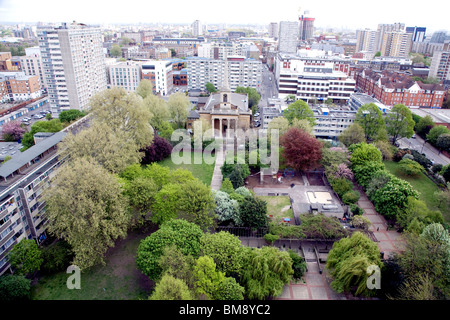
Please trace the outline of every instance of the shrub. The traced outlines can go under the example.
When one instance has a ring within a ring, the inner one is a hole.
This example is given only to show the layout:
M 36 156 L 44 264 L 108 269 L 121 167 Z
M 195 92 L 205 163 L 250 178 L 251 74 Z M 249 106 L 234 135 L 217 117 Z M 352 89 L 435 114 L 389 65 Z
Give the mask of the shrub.
M 356 228 L 361 228 L 359 229 L 367 230 L 371 224 L 370 220 L 367 218 L 366 217 L 357 215 L 358 216 L 354 216 L 351 221 L 351 225 Z
M 353 204 L 357 202 L 360 198 L 360 195 L 359 191 L 355 190 L 353 190 L 346 192 L 342 197 L 342 201 L 346 204 Z
M 405 154 L 399 162 L 404 159 L 413 160 L 414 160 L 414 156 L 411 154 Z
M 434 165 L 433 165 L 431 169 L 433 173 L 437 174 L 440 173 L 441 169 L 442 171 L 443 165 L 438 163 Z
M 293 262 L 293 263 L 292 267 L 294 271 L 293 278 L 296 279 L 301 279 L 301 278 L 306 271 L 306 264 L 305 260 L 295 251 L 290 249 L 288 251 L 289 255 Z
M 334 191 L 342 198 L 343 195 L 347 192 L 351 190 L 352 190 L 353 185 L 352 184 L 348 179 L 343 178 L 339 178 L 337 179 L 331 179 L 330 183 Z
M 350 209 L 352 213 L 354 216 L 357 215 L 362 215 L 364 213 L 363 209 L 358 206 L 355 204 L 350 204 Z
M 71 250 L 70 246 L 67 242 L 63 240 L 59 240 L 58 242 L 47 247 L 42 249 L 43 264 L 41 268 L 43 272 L 51 273 L 55 273 L 59 271 L 63 271 L 66 267 L 70 265 L 70 262 L 73 258 L 73 254 Z
M 399 168 L 402 173 L 409 176 L 416 176 L 420 174 L 420 173 L 424 171 L 424 168 L 417 162 L 416 161 L 405 158 L 399 162 Z
M 355 166 L 358 165 L 362 165 L 369 161 L 373 161 L 382 162 L 382 154 L 374 145 L 370 145 L 366 143 L 361 143 L 353 145 L 349 148 L 352 153 L 350 159 L 351 163 Z
M 413 155 L 413 160 L 417 162 L 421 165 L 426 169 L 430 168 L 432 166 L 432 162 L 423 154 L 422 154 L 415 150 L 411 150 L 411 154 Z
M 363 165 L 354 166 L 353 169 L 356 181 L 363 187 L 366 189 L 373 176 L 376 172 L 385 170 L 385 166 L 384 163 L 380 162 L 372 161 L 368 161 L 370 162 L 367 162 Z
M 398 149 L 396 153 L 394 155 L 393 160 L 396 162 L 398 162 L 404 158 L 402 157 L 406 154 L 411 154 L 411 151 L 407 149 Z
M 9 301 L 28 300 L 30 296 L 31 288 L 31 280 L 27 279 L 21 275 L 9 274 L 0 276 L 0 301 Z
M 391 161 L 393 157 L 393 153 L 392 146 L 389 142 L 385 141 L 377 141 L 375 145 L 380 151 L 382 155 L 383 160 L 390 161 Z
M 240 217 L 243 226 L 248 227 L 256 228 L 267 227 L 267 203 L 263 200 L 253 197 L 246 197 L 242 203 L 240 203 L 239 209 L 240 213 Z
M 268 233 L 264 235 L 264 240 L 271 245 L 277 240 L 279 239 L 279 236 L 277 235 L 272 234 Z
M 446 182 L 449 182 L 450 180 L 450 165 L 446 165 L 442 167 L 440 174 L 442 175 Z
M 305 236 L 302 230 L 302 226 L 284 224 L 271 222 L 270 224 L 269 222 L 269 232 L 272 234 L 279 236 L 279 238 L 292 239 L 300 239 L 305 238 Z
M 347 236 L 347 232 L 341 225 L 337 218 L 333 217 L 327 217 L 322 214 L 315 215 L 305 214 L 300 215 L 301 227 L 302 231 L 307 239 L 336 239 L 341 238 Z

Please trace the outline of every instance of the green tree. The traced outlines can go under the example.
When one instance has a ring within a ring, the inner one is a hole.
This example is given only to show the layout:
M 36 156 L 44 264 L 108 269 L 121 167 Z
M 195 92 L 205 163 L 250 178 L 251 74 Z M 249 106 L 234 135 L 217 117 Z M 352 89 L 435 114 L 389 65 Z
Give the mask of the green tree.
M 225 192 L 221 191 L 214 192 L 214 197 L 216 205 L 215 212 L 218 218 L 218 222 L 227 222 L 232 221 L 236 226 L 241 224 L 239 212 L 239 205 L 237 200 L 231 199 L 229 194 Z M 235 195 L 237 194 L 232 194 Z
M 66 122 L 70 123 L 71 122 L 85 116 L 86 115 L 84 112 L 77 109 L 69 109 L 71 110 L 66 110 L 61 112 L 59 115 L 59 120 L 62 122 L 60 123 Z
M 385 164 L 379 161 L 366 161 L 359 165 L 354 165 L 352 169 L 356 180 L 362 187 L 367 188 L 369 183 L 370 183 L 374 176 L 376 172 L 383 171 L 385 171 Z
M 283 112 L 284 117 L 292 124 L 294 119 L 304 119 L 308 120 L 311 126 L 314 126 L 316 123 L 315 117 L 313 112 L 306 102 L 302 100 L 297 100 L 289 105 L 287 109 Z
M 191 107 L 191 104 L 188 98 L 180 92 L 173 94 L 169 97 L 168 102 L 168 106 L 171 118 L 174 122 L 178 128 L 183 128 L 187 118 L 189 112 Z
M 267 219 L 267 204 L 264 200 L 254 197 L 247 197 L 240 205 L 239 209 L 240 211 L 240 217 L 243 226 L 247 227 L 256 228 L 267 227 L 268 222 Z
M 139 148 L 150 145 L 153 139 L 153 129 L 150 124 L 152 116 L 149 110 L 144 107 L 143 102 L 135 93 L 128 93 L 124 88 L 114 87 L 100 92 L 94 95 L 90 101 L 92 119 L 96 122 L 104 123 L 111 127 L 116 135 L 120 135 L 124 137 L 127 142 L 136 144 Z
M 362 126 L 357 123 L 354 123 L 351 125 L 340 134 L 338 138 L 340 142 L 341 142 L 346 146 L 348 147 L 353 144 L 357 144 L 362 142 L 366 142 L 364 130 Z
M 12 301 L 27 300 L 30 298 L 31 290 L 31 279 L 26 279 L 23 275 L 9 274 L 4 275 L 0 276 L 0 301 Z
M 152 215 L 151 219 L 154 223 L 161 224 L 172 219 L 176 219 L 178 211 L 180 198 L 180 194 L 182 186 L 178 184 L 166 184 L 159 190 L 155 196 L 154 201 L 152 205 Z
M 150 94 L 144 99 L 143 104 L 153 115 L 150 124 L 157 130 L 164 130 L 164 125 L 170 118 L 170 114 L 169 109 L 165 100 L 158 96 Z M 168 139 L 170 141 L 170 135 Z
M 122 57 L 122 50 L 120 46 L 116 44 L 113 44 L 110 50 L 110 56 L 113 57 L 117 58 Z
M 418 162 L 405 158 L 406 159 L 402 159 L 399 163 L 399 168 L 402 173 L 408 176 L 417 176 L 422 172 L 425 170 Z
M 246 298 L 261 300 L 270 297 L 275 297 L 281 294 L 284 285 L 289 283 L 294 273 L 292 268 L 293 262 L 287 251 L 281 251 L 274 247 L 264 246 L 261 248 L 246 248 L 244 256 L 243 268 L 242 283 L 245 288 Z
M 158 129 L 158 135 L 163 138 L 169 141 L 170 143 L 172 135 L 172 134 L 174 130 L 172 125 L 167 121 L 163 121 Z
M 163 249 L 163 253 L 159 259 L 158 263 L 161 268 L 163 275 L 169 275 L 184 281 L 190 289 L 194 289 L 193 268 L 195 263 L 195 259 L 190 255 L 185 255 L 173 244 L 168 246 Z
M 375 57 L 380 57 L 381 55 L 381 51 L 377 51 L 375 55 Z
M 222 183 L 220 191 L 226 192 L 226 193 L 230 194 L 234 192 L 233 184 L 231 182 L 229 178 L 225 178 Z
M 158 230 L 147 237 L 140 242 L 137 252 L 137 265 L 140 270 L 152 280 L 158 280 L 161 276 L 162 268 L 158 263 L 160 258 L 164 253 L 164 249 L 171 245 L 175 245 L 180 252 L 185 255 L 190 255 L 197 259 L 200 252 L 200 238 L 202 237 L 203 233 L 199 226 L 182 219 L 173 219 L 161 225 L 159 230 Z
M 37 244 L 35 240 L 31 239 L 22 239 L 19 243 L 14 246 L 9 253 L 8 258 L 10 263 L 12 267 L 16 269 L 15 272 L 19 274 L 24 275 L 31 274 L 39 270 L 43 262 L 42 253 Z
M 289 249 L 288 251 L 289 255 L 293 262 L 292 269 L 293 267 L 293 278 L 297 279 L 301 279 L 307 269 L 307 265 L 305 259 L 299 255 L 296 251 Z
M 176 278 L 168 274 L 164 274 L 161 279 L 156 285 L 152 294 L 149 298 L 149 300 L 193 300 L 193 295 L 184 281 Z
M 255 88 L 247 87 L 242 87 L 238 86 L 235 91 L 235 93 L 240 93 L 247 94 L 249 108 L 252 110 L 253 114 L 255 114 L 261 97 L 260 95 Z
M 372 103 L 368 103 L 370 104 L 365 104 L 359 108 L 355 116 L 355 122 L 359 124 L 364 130 L 366 139 L 375 140 L 376 136 L 380 129 L 384 126 L 384 122 L 381 110 L 378 107 L 378 106 Z
M 291 127 L 300 129 L 310 134 L 312 134 L 313 129 L 310 123 L 307 119 L 300 119 L 294 118 L 292 122 Z
M 214 226 L 216 217 L 214 210 L 215 208 L 215 201 L 211 189 L 203 183 L 197 179 L 183 183 L 180 193 L 180 198 L 178 203 L 179 213 L 179 217 L 183 218 L 200 226 L 202 230 L 206 230 Z
M 438 139 L 441 135 L 446 134 L 450 134 L 450 131 L 446 126 L 440 125 L 433 127 L 426 136 L 426 137 L 428 140 L 432 145 L 436 145 Z
M 47 205 L 45 215 L 49 222 L 48 229 L 50 233 L 67 241 L 72 248 L 75 257 L 73 262 L 82 269 L 88 268 L 98 263 L 103 263 L 103 255 L 109 247 L 114 246 L 114 241 L 119 237 L 125 237 L 130 220 L 130 216 L 127 211 L 128 205 L 126 199 L 122 194 L 122 190 L 117 178 L 109 173 L 106 169 L 88 160 L 82 158 L 76 159 L 63 166 L 52 180 L 50 187 L 45 190 L 43 198 Z
M 436 141 L 436 147 L 437 147 L 442 151 L 450 151 L 450 134 L 446 134 L 444 133 L 439 136 Z
M 125 194 L 129 200 L 130 205 L 132 205 L 141 215 L 145 217 L 150 211 L 154 202 L 156 195 L 158 191 L 158 187 L 156 183 L 150 178 L 140 176 L 130 181 L 126 180 L 123 186 Z
M 217 92 L 217 90 L 213 84 L 209 82 L 205 84 L 205 86 L 207 90 L 209 93 L 213 93 Z
M 416 124 L 415 127 L 415 129 L 417 133 L 418 134 L 424 138 L 435 125 L 435 124 L 431 116 L 427 115 L 419 120 Z
M 145 99 L 153 94 L 153 85 L 151 81 L 147 79 L 142 79 L 139 83 L 138 87 L 136 89 L 136 94 Z
M 127 37 L 122 37 L 120 41 L 120 46 L 128 46 L 131 42 L 132 44 L 133 40 Z
M 272 119 L 268 125 L 268 135 L 270 135 L 270 131 L 273 130 L 278 130 L 279 132 L 279 137 L 280 137 L 287 132 L 287 131 L 290 127 L 289 121 L 284 117 L 279 117 Z M 270 138 L 268 138 L 269 140 L 270 142 Z
M 194 267 L 193 275 L 195 280 L 196 293 L 199 295 L 205 295 L 211 299 L 216 299 L 216 293 L 221 282 L 224 281 L 225 277 L 224 273 L 216 270 L 216 265 L 211 257 L 206 256 L 202 256 L 198 258 Z
M 376 292 L 367 288 L 367 280 L 369 276 L 367 270 L 370 265 L 375 265 L 382 269 L 383 264 L 380 258 L 380 252 L 376 243 L 371 240 L 361 232 L 356 232 L 350 237 L 344 238 L 334 243 L 332 249 L 329 253 L 327 259 L 326 268 L 330 270 L 330 273 L 333 278 L 331 285 L 334 290 L 340 293 L 345 292 L 350 292 L 352 288 L 356 286 L 355 295 L 373 296 Z
M 73 159 L 80 158 L 88 158 L 92 161 L 94 161 L 112 173 L 118 173 L 125 169 L 129 165 L 140 162 L 143 154 L 139 152 L 139 146 L 131 141 L 127 141 L 127 136 L 119 132 L 115 132 L 108 124 L 100 122 L 94 122 L 87 128 L 74 135 L 70 133 L 65 136 L 59 147 L 59 152 L 62 157 L 69 156 Z
M 30 131 L 24 134 L 21 142 L 23 146 L 27 149 L 34 145 L 34 134 L 38 133 L 39 132 L 57 132 L 62 131 L 63 127 L 59 119 L 52 119 L 54 120 L 46 121 L 37 121 L 31 126 Z
M 231 276 L 240 272 L 242 265 L 242 258 L 243 248 L 241 242 L 237 236 L 221 230 L 220 232 L 211 234 L 210 233 L 206 233 L 200 238 L 201 254 L 212 258 L 216 264 L 218 270 L 222 272 L 227 276 Z
M 363 142 L 363 143 L 353 145 L 353 146 L 350 151 L 352 152 L 351 157 L 350 155 L 350 160 L 353 165 L 353 166 L 362 165 L 366 163 L 366 162 L 373 161 L 381 162 L 382 160 L 382 155 L 380 151 L 373 145 L 369 144 Z
M 385 118 L 387 132 L 392 136 L 392 142 L 394 143 L 400 138 L 406 137 L 409 138 L 414 134 L 414 127 L 415 123 L 412 118 L 412 114 L 408 107 L 402 104 L 394 105 L 390 112 L 386 116 L 386 120 Z

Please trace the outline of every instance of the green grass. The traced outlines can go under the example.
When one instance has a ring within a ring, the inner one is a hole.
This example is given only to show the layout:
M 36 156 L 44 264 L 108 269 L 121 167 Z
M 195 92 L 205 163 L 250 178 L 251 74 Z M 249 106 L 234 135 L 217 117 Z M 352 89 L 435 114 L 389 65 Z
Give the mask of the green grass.
M 68 289 L 66 283 L 71 274 L 66 273 L 65 271 L 51 275 L 41 277 L 37 284 L 33 285 L 32 290 L 32 299 L 37 300 L 128 300 L 147 299 L 150 293 L 150 280 L 146 277 L 137 269 L 135 257 L 140 240 L 148 235 L 136 232 L 130 234 L 125 240 L 119 241 L 107 256 L 105 260 L 106 264 L 96 266 L 86 271 L 82 271 L 80 279 L 81 289 Z
M 407 176 L 402 173 L 399 168 L 399 163 L 391 161 L 384 161 L 387 170 L 396 176 L 409 182 L 420 194 L 419 198 L 426 203 L 429 208 L 435 210 L 439 210 L 436 204 L 434 193 L 435 192 L 440 190 L 434 182 L 429 179 L 426 175 L 422 173 L 415 177 Z M 441 210 L 442 213 L 446 222 L 450 222 L 450 207 L 445 210 Z
M 291 206 L 290 200 L 288 196 L 256 196 L 259 198 L 267 202 L 267 212 L 269 215 L 273 215 L 273 221 L 281 221 L 282 218 L 289 218 L 294 219 L 293 209 L 291 208 L 283 212 L 282 213 L 282 209 L 288 206 Z
M 176 164 L 173 162 L 171 157 L 157 163 L 160 165 L 167 167 L 172 170 L 175 170 L 179 168 L 186 169 L 192 172 L 193 176 L 197 178 L 208 186 L 210 186 L 214 169 L 215 163 L 215 155 L 214 158 L 214 163 L 210 164 L 205 163 L 205 159 L 201 158 L 202 162 L 201 164 L 195 164 L 194 159 L 194 152 L 191 152 L 191 159 L 190 164 Z M 183 156 L 183 152 L 180 152 L 179 156 L 181 157 Z

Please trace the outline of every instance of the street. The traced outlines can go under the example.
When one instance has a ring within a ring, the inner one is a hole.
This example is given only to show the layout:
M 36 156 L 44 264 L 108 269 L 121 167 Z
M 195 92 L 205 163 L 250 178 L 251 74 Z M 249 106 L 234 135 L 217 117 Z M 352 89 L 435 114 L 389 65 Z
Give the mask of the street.
M 262 112 L 264 107 L 268 106 L 268 98 L 278 97 L 277 90 L 273 73 L 269 71 L 267 65 L 263 65 L 262 79 L 262 83 L 260 93 L 261 97 L 260 101 L 258 105 L 258 110 L 259 115 L 253 117 L 253 120 L 258 120 L 261 125 L 263 118 Z
M 406 148 L 413 149 L 421 153 L 424 153 L 428 159 L 432 160 L 435 164 L 439 163 L 443 165 L 446 165 L 450 163 L 450 159 L 441 153 L 427 142 L 427 143 L 420 137 L 416 134 L 416 138 L 408 138 L 410 139 L 404 138 L 397 140 L 401 148 Z

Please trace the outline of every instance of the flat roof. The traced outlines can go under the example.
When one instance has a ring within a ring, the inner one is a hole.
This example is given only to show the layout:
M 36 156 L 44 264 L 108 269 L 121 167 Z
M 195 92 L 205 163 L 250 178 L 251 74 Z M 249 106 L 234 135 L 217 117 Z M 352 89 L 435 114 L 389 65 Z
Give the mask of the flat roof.
M 0 166 L 0 177 L 6 178 L 19 169 L 37 157 L 41 154 L 57 144 L 57 143 L 61 142 L 64 137 L 67 133 L 62 131 L 60 131 L 47 138 L 36 144 L 19 155 L 18 155 Z
M 409 109 L 415 114 L 421 117 L 424 117 L 428 115 L 432 118 L 434 122 L 439 123 L 450 123 L 450 109 L 441 109 L 421 108 L 413 108 Z

